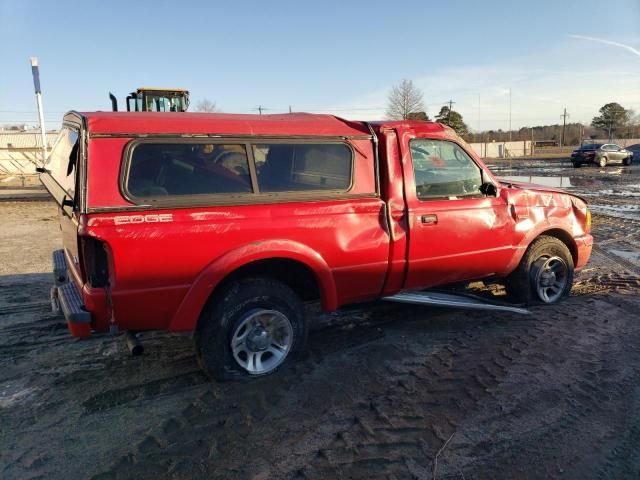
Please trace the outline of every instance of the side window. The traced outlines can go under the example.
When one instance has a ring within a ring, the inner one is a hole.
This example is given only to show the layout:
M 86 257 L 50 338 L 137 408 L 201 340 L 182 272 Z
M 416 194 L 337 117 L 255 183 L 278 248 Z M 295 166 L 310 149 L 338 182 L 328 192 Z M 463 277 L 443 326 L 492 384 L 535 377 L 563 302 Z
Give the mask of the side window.
M 46 161 L 45 167 L 54 179 L 64 190 L 69 197 L 73 200 L 75 193 L 76 176 L 78 165 L 78 160 L 79 136 L 78 132 L 69 128 L 63 128 L 55 142 L 51 152 Z
M 345 191 L 350 190 L 353 164 L 352 151 L 344 144 L 305 144 L 265 143 L 253 145 L 258 184 L 260 192 L 291 192 L 337 190 Z
M 422 199 L 447 198 L 479 195 L 482 182 L 481 170 L 461 147 L 452 142 L 441 140 L 415 139 L 410 141 L 410 149 L 415 178 L 417 198 Z
M 135 146 L 132 152 L 126 182 L 126 190 L 134 197 L 152 197 L 227 194 L 252 193 L 246 147 L 242 144 L 181 143 L 142 143 Z

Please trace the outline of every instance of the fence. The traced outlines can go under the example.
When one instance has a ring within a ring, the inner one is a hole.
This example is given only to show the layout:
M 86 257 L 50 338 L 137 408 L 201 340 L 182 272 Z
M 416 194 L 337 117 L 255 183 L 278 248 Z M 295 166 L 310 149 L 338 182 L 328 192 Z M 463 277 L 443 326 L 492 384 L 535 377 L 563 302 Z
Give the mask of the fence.
M 494 142 L 472 143 L 471 146 L 478 155 L 483 158 L 503 158 L 525 156 L 532 154 L 531 141 L 514 141 L 510 142 Z
M 538 155 L 564 155 L 569 156 L 573 150 L 579 147 L 579 145 L 567 146 L 560 147 L 556 146 L 546 147 L 535 147 L 531 148 L 531 141 L 517 141 L 513 142 L 495 142 L 473 143 L 470 145 L 478 155 L 483 158 L 503 158 L 527 156 L 535 154 Z M 635 138 L 631 139 L 615 139 L 611 140 L 605 139 L 594 139 L 584 140 L 583 144 L 591 143 L 602 144 L 613 143 L 625 148 L 631 146 L 640 144 L 640 138 Z
M 0 132 L 0 175 L 16 175 L 20 176 L 34 174 L 36 166 L 41 164 L 42 158 L 42 142 L 40 131 L 35 132 Z M 52 145 L 57 137 L 57 132 L 50 132 L 46 134 L 47 140 L 47 150 L 50 151 Z

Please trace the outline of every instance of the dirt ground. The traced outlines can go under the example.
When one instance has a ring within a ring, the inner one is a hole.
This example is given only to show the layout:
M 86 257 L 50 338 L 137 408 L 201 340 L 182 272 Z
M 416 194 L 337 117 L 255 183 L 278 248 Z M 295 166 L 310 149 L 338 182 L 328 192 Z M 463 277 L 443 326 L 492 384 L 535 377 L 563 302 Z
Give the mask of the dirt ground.
M 61 245 L 54 204 L 46 202 L 0 202 L 0 453 L 1 479 L 62 478 L 124 479 L 322 479 L 432 479 L 556 478 L 579 479 L 640 478 L 640 166 L 574 169 L 564 160 L 498 162 L 491 167 L 499 175 L 558 185 L 585 196 L 592 203 L 596 244 L 590 264 L 578 275 L 570 298 L 556 306 L 534 307 L 530 316 L 383 304 L 315 318 L 306 355 L 274 376 L 247 383 L 212 384 L 199 370 L 189 337 L 157 333 L 145 334 L 145 355 L 130 358 L 122 336 L 101 335 L 82 340 L 71 338 L 60 318 L 49 313 L 50 252 Z M 502 289 L 493 286 L 487 289 L 499 295 Z

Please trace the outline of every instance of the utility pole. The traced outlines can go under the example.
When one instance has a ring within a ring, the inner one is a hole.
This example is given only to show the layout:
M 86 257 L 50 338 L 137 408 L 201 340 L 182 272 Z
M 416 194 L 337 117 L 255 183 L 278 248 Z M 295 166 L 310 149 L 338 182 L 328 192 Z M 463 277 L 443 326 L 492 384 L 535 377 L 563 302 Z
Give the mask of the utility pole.
M 566 110 L 566 108 L 565 106 L 563 115 L 560 116 L 563 117 L 563 125 L 561 137 L 561 142 L 560 146 L 563 147 L 565 142 L 565 138 L 566 120 L 567 116 L 569 116 L 569 115 Z
M 480 133 L 481 121 L 480 122 L 481 117 L 480 112 L 481 112 L 480 107 L 481 107 L 480 98 L 480 94 L 478 94 L 478 121 L 477 125 L 478 133 Z
M 289 106 L 289 112 L 291 115 L 292 112 L 292 108 L 290 104 Z
M 261 116 L 263 114 L 261 113 L 265 110 L 267 110 L 269 109 L 261 105 L 257 106 L 259 107 L 253 109 L 258 111 Z
M 511 143 L 512 139 L 512 131 L 511 133 L 512 127 L 512 91 L 510 87 L 509 90 L 509 140 Z
M 531 127 L 531 144 L 530 153 L 532 157 L 534 154 L 534 148 L 535 144 L 534 135 L 534 129 L 535 128 Z
M 450 124 L 450 117 L 452 109 L 452 105 L 457 102 L 454 102 L 450 99 L 448 103 L 449 103 L 449 109 L 447 117 L 447 123 Z
M 42 158 L 43 166 L 46 161 L 47 155 L 47 143 L 43 112 L 42 97 L 39 75 L 38 61 L 37 57 L 31 57 L 31 61 L 32 73 L 38 113 L 42 140 Z

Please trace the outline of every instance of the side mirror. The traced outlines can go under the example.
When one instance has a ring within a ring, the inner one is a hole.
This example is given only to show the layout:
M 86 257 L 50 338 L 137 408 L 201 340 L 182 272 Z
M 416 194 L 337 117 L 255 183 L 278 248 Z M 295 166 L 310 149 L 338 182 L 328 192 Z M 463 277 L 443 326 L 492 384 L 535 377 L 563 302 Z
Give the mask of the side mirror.
M 495 184 L 489 182 L 485 182 L 480 186 L 480 190 L 483 195 L 488 196 L 496 197 L 498 193 L 498 190 Z

